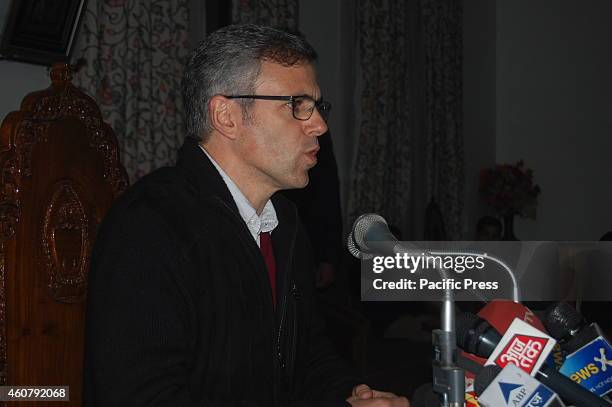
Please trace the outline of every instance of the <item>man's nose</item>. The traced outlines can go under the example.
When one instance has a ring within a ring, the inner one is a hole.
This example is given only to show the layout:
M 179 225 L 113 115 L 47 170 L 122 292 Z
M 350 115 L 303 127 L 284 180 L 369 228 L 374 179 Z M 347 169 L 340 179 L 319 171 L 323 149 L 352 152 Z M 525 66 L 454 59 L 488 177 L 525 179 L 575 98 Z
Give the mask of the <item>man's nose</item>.
M 315 108 L 310 119 L 307 121 L 308 125 L 308 129 L 307 134 L 316 137 L 318 137 L 326 133 L 328 129 L 327 123 L 323 118 L 319 111 Z

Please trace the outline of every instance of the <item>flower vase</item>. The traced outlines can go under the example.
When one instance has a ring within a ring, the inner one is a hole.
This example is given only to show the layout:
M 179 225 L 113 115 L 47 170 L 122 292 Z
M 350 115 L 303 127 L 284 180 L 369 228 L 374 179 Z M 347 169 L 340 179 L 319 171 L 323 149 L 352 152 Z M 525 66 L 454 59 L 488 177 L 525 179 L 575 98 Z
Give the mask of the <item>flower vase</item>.
M 502 239 L 504 241 L 516 241 L 520 240 L 514 235 L 514 219 L 515 215 L 514 214 L 510 214 L 508 215 L 504 215 L 503 218 L 504 223 Z

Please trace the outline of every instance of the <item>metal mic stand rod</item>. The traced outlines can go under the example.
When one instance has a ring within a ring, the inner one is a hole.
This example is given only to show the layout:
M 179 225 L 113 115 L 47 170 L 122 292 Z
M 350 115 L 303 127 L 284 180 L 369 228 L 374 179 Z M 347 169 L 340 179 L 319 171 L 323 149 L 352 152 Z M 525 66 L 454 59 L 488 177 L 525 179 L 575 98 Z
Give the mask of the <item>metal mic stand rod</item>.
M 454 294 L 451 288 L 446 287 L 441 312 L 441 323 L 442 329 L 437 329 L 432 331 L 432 339 L 434 352 L 432 361 L 433 375 L 433 390 L 440 395 L 441 407 L 463 407 L 465 404 L 465 380 L 464 371 L 456 365 L 456 341 L 455 318 Z M 442 279 L 449 278 L 446 270 L 438 269 Z
M 456 353 L 457 347 L 456 342 L 455 319 L 454 293 L 449 287 L 445 287 L 444 296 L 441 312 L 441 323 L 442 329 L 432 330 L 433 354 L 432 364 L 433 374 L 433 391 L 440 395 L 441 407 L 465 407 L 465 371 L 456 365 Z M 446 270 L 442 268 L 436 268 L 442 280 L 449 279 L 448 274 Z M 412 252 L 405 250 L 399 242 L 393 249 L 394 253 Z

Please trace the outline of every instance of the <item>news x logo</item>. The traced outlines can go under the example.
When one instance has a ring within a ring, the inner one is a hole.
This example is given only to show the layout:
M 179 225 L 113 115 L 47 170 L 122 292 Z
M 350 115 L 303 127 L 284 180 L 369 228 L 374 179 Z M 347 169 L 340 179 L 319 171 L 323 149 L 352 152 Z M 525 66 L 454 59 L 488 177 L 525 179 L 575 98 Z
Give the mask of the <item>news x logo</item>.
M 568 356 L 565 362 L 559 370 L 562 374 L 599 396 L 602 396 L 612 391 L 612 349 L 608 343 L 604 338 L 599 337 L 578 351 Z
M 528 390 L 526 386 L 519 384 L 503 382 L 499 382 L 499 386 L 507 406 L 520 407 L 536 407 L 545 406 L 554 395 L 550 389 L 542 385 L 537 386 L 533 391 Z
M 539 358 L 548 343 L 548 338 L 516 334 L 510 341 L 495 361 L 495 364 L 503 368 L 508 364 L 512 363 L 519 367 L 524 371 L 530 374 L 532 373 Z

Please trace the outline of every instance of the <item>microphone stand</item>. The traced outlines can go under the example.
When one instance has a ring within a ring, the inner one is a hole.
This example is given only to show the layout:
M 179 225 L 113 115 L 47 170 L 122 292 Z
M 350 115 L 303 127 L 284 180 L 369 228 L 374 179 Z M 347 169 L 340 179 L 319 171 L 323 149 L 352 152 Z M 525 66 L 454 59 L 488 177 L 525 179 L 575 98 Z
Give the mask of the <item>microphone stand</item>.
M 445 287 L 441 313 L 441 323 L 442 329 L 436 329 L 432 331 L 433 356 L 432 362 L 433 376 L 432 388 L 434 392 L 439 394 L 441 407 L 465 407 L 465 373 L 456 363 L 457 349 L 456 338 L 454 293 L 451 288 Z M 391 252 L 396 253 L 413 253 L 403 247 L 400 242 L 394 243 Z M 449 279 L 447 270 L 435 267 L 442 280 Z M 349 236 L 349 248 L 350 244 L 351 235 Z
M 445 287 L 441 313 L 441 323 L 442 329 L 436 329 L 432 331 L 433 356 L 432 362 L 433 376 L 432 389 L 439 394 L 441 407 L 465 407 L 465 373 L 456 363 L 457 349 L 456 338 L 454 293 L 451 288 Z M 400 242 L 394 242 L 391 251 L 395 253 L 413 253 L 403 247 Z M 436 268 L 442 279 L 449 279 L 447 270 L 440 268 Z M 351 235 L 349 235 L 349 251 L 351 246 Z M 427 254 L 434 254 L 432 251 Z
M 432 361 L 433 375 L 433 391 L 440 395 L 441 407 L 465 407 L 465 380 L 464 371 L 456 365 L 456 354 L 457 350 L 456 339 L 454 292 L 449 287 L 445 287 L 444 297 L 442 301 L 441 320 L 442 329 L 432 330 L 432 339 L 434 352 Z M 500 259 L 485 253 L 482 256 L 499 264 L 509 275 L 513 284 L 513 300 L 518 303 L 520 299 L 520 290 L 514 274 L 507 264 Z M 473 253 L 461 252 L 449 252 L 429 251 L 428 254 L 435 255 L 481 255 Z M 440 268 L 436 268 L 443 280 L 449 278 L 447 270 Z
M 441 407 L 461 407 L 465 406 L 465 381 L 464 370 L 457 366 L 456 361 L 456 356 L 457 348 L 456 341 L 455 318 L 454 294 L 451 288 L 446 287 L 442 302 L 441 317 L 441 323 L 442 329 L 436 329 L 432 331 L 433 353 L 432 365 L 433 371 L 433 391 L 440 395 Z M 443 279 L 448 278 L 447 270 L 442 269 L 437 269 Z

